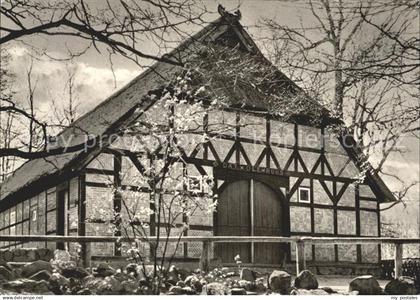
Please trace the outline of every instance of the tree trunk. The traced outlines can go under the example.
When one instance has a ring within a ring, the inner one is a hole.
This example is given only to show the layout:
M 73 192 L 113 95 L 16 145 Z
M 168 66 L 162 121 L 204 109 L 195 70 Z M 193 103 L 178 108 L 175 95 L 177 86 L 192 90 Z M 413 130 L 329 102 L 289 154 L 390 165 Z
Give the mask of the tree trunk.
M 335 71 L 334 72 L 335 78 L 334 99 L 333 110 L 334 108 L 334 113 L 339 119 L 343 119 L 343 105 L 344 91 L 343 76 L 343 72 L 341 69 L 341 64 L 340 62 L 341 58 L 339 58 L 339 51 L 337 48 L 335 51 L 336 62 L 335 60 L 334 67 Z M 338 44 L 336 47 L 339 48 Z

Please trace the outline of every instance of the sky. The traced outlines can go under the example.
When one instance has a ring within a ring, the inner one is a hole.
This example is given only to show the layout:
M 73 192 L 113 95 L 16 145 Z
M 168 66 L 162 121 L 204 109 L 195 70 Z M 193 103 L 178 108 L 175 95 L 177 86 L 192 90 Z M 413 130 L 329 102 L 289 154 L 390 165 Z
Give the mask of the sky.
M 33 60 L 33 77 L 36 84 L 36 104 L 38 117 L 47 118 L 51 116 L 52 101 L 59 103 L 65 102 L 68 96 L 66 90 L 66 80 L 68 72 L 75 72 L 75 89 L 79 112 L 82 114 L 88 111 L 126 84 L 144 70 L 130 61 L 115 57 L 113 61 L 114 74 L 111 70 L 106 51 L 99 54 L 95 51 L 90 51 L 86 54 L 69 63 L 55 61 L 45 58 Z M 239 5 L 242 17 L 241 23 L 253 37 L 259 37 L 260 29 L 256 26 L 263 19 L 273 19 L 277 22 L 284 25 L 293 26 L 299 23 L 310 24 L 312 19 L 306 7 L 299 1 L 273 1 L 269 0 L 221 1 L 206 0 L 205 5 L 212 11 L 217 11 L 217 5 L 220 3 L 228 9 L 233 9 Z M 386 163 L 386 170 L 398 176 L 406 182 L 411 182 L 419 179 L 420 175 L 419 165 L 420 147 L 419 141 L 415 139 L 405 139 L 404 146 L 409 150 L 403 154 L 396 154 Z M 12 44 L 10 50 L 12 57 L 8 67 L 16 74 L 15 88 L 21 99 L 25 99 L 25 93 L 27 89 L 26 74 L 32 59 L 24 45 L 20 44 Z M 30 41 L 40 46 L 47 48 L 51 56 L 62 57 L 66 52 L 66 47 L 77 49 L 82 47 L 78 41 L 66 38 L 50 39 L 35 37 Z M 419 218 L 419 188 L 410 191 L 408 208 L 399 205 L 386 214 L 390 218 L 399 218 L 411 220 Z M 156 50 L 153 45 L 146 42 L 143 49 L 152 54 Z M 384 178 L 391 189 L 397 186 L 397 181 Z M 89 0 L 90 5 L 96 5 L 101 0 Z M 218 14 L 208 15 L 208 19 L 216 19 Z

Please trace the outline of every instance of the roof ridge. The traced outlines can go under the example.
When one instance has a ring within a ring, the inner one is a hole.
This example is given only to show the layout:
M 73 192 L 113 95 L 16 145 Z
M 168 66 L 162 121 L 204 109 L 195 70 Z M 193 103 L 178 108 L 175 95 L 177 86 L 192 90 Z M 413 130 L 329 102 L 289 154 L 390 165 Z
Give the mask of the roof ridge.
M 66 133 L 66 131 L 76 128 L 78 128 L 72 125 L 79 122 L 89 116 L 93 112 L 97 110 L 119 95 L 134 84 L 139 80 L 143 78 L 151 72 L 153 72 L 155 67 L 159 64 L 165 64 L 166 62 L 159 61 L 155 61 L 152 65 L 145 68 L 141 73 L 131 80 L 121 88 L 114 92 L 105 99 L 98 104 L 93 108 L 80 116 L 75 120 L 67 127 L 62 130 L 62 131 L 55 135 L 57 137 L 61 135 Z M 190 36 L 187 40 L 183 41 L 173 49 L 167 53 L 161 56 L 173 56 L 174 54 L 183 50 L 192 42 L 196 41 L 201 35 L 209 32 L 209 28 L 211 25 L 215 25 L 219 23 L 224 19 L 220 17 L 215 20 L 208 23 L 209 24 L 201 29 L 201 30 Z

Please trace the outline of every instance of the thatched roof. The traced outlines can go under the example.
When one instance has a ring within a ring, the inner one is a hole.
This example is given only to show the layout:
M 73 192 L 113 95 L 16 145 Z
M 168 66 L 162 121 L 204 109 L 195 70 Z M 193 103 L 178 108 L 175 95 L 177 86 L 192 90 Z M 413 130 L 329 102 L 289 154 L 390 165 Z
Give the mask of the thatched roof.
M 292 113 L 286 117 L 293 121 L 324 120 L 331 120 L 326 109 L 316 101 L 307 97 L 303 91 L 293 82 L 266 60 L 250 37 L 240 24 L 237 18 L 225 15 L 210 24 L 184 42 L 168 55 L 169 57 L 180 58 L 190 57 L 195 58 L 202 68 L 219 72 L 212 63 L 202 63 L 214 53 L 222 49 L 232 49 L 222 54 L 232 67 L 244 61 L 244 57 L 260 65 L 252 69 L 242 69 L 241 77 L 238 82 L 238 87 L 233 90 L 226 77 L 222 74 L 211 83 L 215 93 L 221 92 L 228 96 L 232 106 L 249 108 L 268 111 L 274 115 L 278 112 L 284 112 L 287 105 Z M 171 79 L 182 71 L 181 67 L 161 62 L 157 62 L 151 67 L 131 81 L 131 82 L 73 123 L 57 137 L 57 147 L 63 146 L 62 141 L 71 141 L 67 146 L 77 145 L 84 142 L 89 137 L 115 133 L 120 128 L 138 117 L 140 112 L 144 111 L 154 103 L 148 95 L 153 91 L 159 90 L 168 83 Z M 85 151 L 79 151 L 31 160 L 22 165 L 19 169 L 0 186 L 0 206 L 7 206 L 12 199 L 29 197 L 36 190 L 46 189 L 60 183 L 64 178 L 76 173 L 86 165 L 95 153 L 99 153 L 100 149 L 96 147 Z M 261 73 L 262 69 L 269 70 L 269 76 L 263 75 L 261 80 L 255 80 Z M 247 84 L 248 76 L 258 84 L 250 89 Z M 219 68 L 230 66 L 225 62 L 220 63 Z M 392 194 L 385 186 L 387 198 Z M 241 55 L 234 58 L 233 53 Z

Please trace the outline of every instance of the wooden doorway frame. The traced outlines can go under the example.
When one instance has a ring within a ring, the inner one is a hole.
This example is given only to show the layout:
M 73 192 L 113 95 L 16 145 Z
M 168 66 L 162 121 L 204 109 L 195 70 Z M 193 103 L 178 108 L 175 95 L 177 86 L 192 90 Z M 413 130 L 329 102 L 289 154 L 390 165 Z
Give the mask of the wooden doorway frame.
M 224 182 L 221 186 L 215 185 L 215 193 L 220 194 L 228 184 L 236 181 L 245 180 L 250 181 L 250 186 L 249 190 L 250 196 L 250 233 L 253 237 L 254 229 L 254 207 L 253 182 L 258 181 L 266 185 L 274 191 L 282 205 L 282 214 L 281 225 L 283 232 L 282 236 L 290 236 L 290 212 L 289 203 L 287 200 L 286 194 L 289 188 L 289 178 L 282 176 L 243 171 L 234 170 L 222 168 L 214 168 L 214 174 L 215 181 L 217 184 L 217 180 L 223 180 Z M 218 236 L 218 215 L 217 210 L 213 214 L 213 235 Z M 254 255 L 254 243 L 251 243 L 251 264 L 255 262 Z M 290 258 L 290 247 L 285 247 L 285 257 Z

